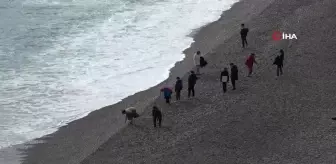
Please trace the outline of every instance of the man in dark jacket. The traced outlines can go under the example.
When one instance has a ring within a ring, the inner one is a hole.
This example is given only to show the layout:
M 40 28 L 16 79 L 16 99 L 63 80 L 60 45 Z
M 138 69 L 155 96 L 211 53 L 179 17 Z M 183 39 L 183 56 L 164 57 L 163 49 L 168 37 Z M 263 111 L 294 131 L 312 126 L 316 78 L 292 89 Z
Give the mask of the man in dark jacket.
M 230 63 L 231 71 L 231 75 L 230 73 L 231 77 L 231 81 L 233 88 L 234 91 L 236 88 L 236 80 L 238 80 L 238 69 L 236 65 L 232 63 Z
M 229 82 L 229 73 L 227 69 L 228 68 L 224 68 L 225 69 L 222 71 L 220 76 L 220 80 L 222 83 L 223 92 L 226 93 L 227 89 L 227 82 Z
M 280 53 L 281 67 L 282 68 L 283 68 L 284 56 L 284 52 L 281 48 Z M 282 69 L 281 68 L 281 70 L 282 70 Z M 282 75 L 282 72 L 281 73 Z
M 158 120 L 159 126 L 160 128 L 161 126 L 162 118 L 162 114 L 158 107 L 154 105 L 153 108 L 152 112 L 153 120 L 154 127 L 156 127 L 156 123 Z
M 277 66 L 277 75 L 278 77 L 280 73 L 282 76 L 282 61 L 280 55 L 278 55 L 275 59 L 273 64 Z
M 183 84 L 182 80 L 178 77 L 176 78 L 177 80 L 175 85 L 176 99 L 176 100 L 180 100 L 180 97 L 181 91 L 183 88 Z
M 192 91 L 192 95 L 193 97 L 195 96 L 195 92 L 194 88 L 197 80 L 198 79 L 195 73 L 193 72 L 195 71 L 191 71 L 191 73 L 188 78 L 188 96 L 189 98 Z
M 247 28 L 245 28 L 244 24 L 241 24 L 241 31 L 240 31 L 242 42 L 242 47 L 245 48 L 245 46 L 249 45 L 248 44 L 246 38 L 249 31 L 249 29 Z

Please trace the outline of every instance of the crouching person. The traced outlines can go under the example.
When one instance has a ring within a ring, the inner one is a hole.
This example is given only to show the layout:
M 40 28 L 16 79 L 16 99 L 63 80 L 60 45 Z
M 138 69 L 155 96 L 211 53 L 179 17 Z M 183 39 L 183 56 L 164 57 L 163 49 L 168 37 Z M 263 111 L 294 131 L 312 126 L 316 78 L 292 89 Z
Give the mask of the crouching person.
M 152 114 L 153 118 L 153 123 L 155 128 L 156 126 L 156 125 L 157 120 L 160 128 L 161 126 L 162 118 L 162 114 L 158 107 L 157 106 L 153 106 Z
M 133 125 L 133 119 L 139 117 L 139 114 L 137 113 L 135 108 L 134 107 L 130 107 L 124 110 L 122 110 L 122 114 L 125 114 L 126 115 L 125 119 L 125 123 L 126 123 L 128 119 L 131 125 L 132 123 Z

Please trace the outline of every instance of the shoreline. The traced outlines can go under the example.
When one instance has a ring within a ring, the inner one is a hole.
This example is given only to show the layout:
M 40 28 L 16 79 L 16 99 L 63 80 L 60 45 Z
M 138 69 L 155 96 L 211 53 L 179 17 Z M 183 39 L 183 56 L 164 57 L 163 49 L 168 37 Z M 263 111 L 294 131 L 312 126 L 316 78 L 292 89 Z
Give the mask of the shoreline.
M 198 28 L 193 30 L 186 36 L 194 39 L 190 46 L 182 51 L 184 57 L 181 61 L 177 61 L 172 68 L 169 69 L 169 74 L 167 79 L 154 86 L 147 89 L 128 96 L 125 98 L 114 104 L 106 106 L 91 112 L 87 115 L 82 118 L 69 122 L 68 124 L 61 127 L 56 131 L 50 134 L 25 142 L 26 143 L 12 145 L 8 147 L 1 148 L 0 151 L 4 160 L 10 164 L 15 164 L 19 161 L 26 158 L 25 156 L 37 146 L 42 145 L 47 143 L 49 139 L 54 138 L 61 136 L 67 132 L 62 133 L 63 129 L 67 129 L 69 125 L 70 126 L 74 126 L 79 122 L 83 120 L 87 120 L 87 117 L 95 117 L 99 110 L 105 110 L 107 114 L 108 108 L 112 108 L 123 109 L 129 106 L 135 106 L 138 108 L 143 109 L 157 99 L 158 92 L 159 88 L 168 83 L 172 86 L 175 81 L 176 76 L 184 76 L 189 70 L 193 69 L 193 62 L 192 57 L 193 53 L 192 51 L 200 50 L 203 52 L 209 50 L 209 47 L 200 46 L 200 49 L 195 48 L 198 43 L 196 38 L 200 39 L 199 34 L 206 28 L 210 25 L 222 19 L 223 14 L 229 10 L 238 3 L 243 0 L 233 3 L 229 9 L 222 11 L 222 13 L 217 20 L 204 25 Z M 121 118 L 117 116 L 120 115 L 120 110 L 110 111 L 109 111 L 109 112 L 117 115 L 116 120 L 117 118 L 119 122 L 115 128 L 112 133 L 110 133 L 109 137 L 115 134 L 127 126 L 119 121 L 125 118 L 121 115 Z M 137 110 L 141 114 L 145 112 L 144 110 Z M 141 96 L 146 94 L 146 97 Z M 141 103 L 142 100 L 146 103 Z
M 190 99 L 183 99 L 170 105 L 165 105 L 161 99 L 155 102 L 164 112 L 163 128 L 153 128 L 149 108 L 147 112 L 148 118 L 142 118 L 138 120 L 135 126 L 128 126 L 113 136 L 93 153 L 80 164 L 129 163 L 203 163 L 244 163 L 259 164 L 282 163 L 333 163 L 336 158 L 335 153 L 336 148 L 333 144 L 336 138 L 335 133 L 335 123 L 327 116 L 336 115 L 334 108 L 336 100 L 336 85 L 335 81 L 336 69 L 334 53 L 336 49 L 334 44 L 336 37 L 330 35 L 336 32 L 336 16 L 334 12 L 336 4 L 334 0 L 325 0 L 317 2 L 313 0 L 304 1 L 296 0 L 253 0 L 243 1 L 230 9 L 224 16 L 233 16 L 228 21 L 223 17 L 217 21 L 206 26 L 195 38 L 204 38 L 195 42 L 194 46 L 198 44 L 216 45 L 206 58 L 209 62 L 196 87 L 197 97 Z M 236 63 L 240 69 L 239 89 L 223 95 L 218 79 L 219 71 L 231 62 Z M 272 64 L 274 57 L 270 55 L 275 53 L 284 48 L 285 54 L 285 74 L 275 79 L 275 68 Z M 252 78 L 245 77 L 244 63 L 246 55 L 253 52 L 257 54 L 258 63 Z M 280 42 L 276 42 L 271 39 L 272 32 L 279 29 L 283 31 L 292 31 L 299 35 L 299 40 L 284 40 Z M 239 28 L 240 22 L 245 22 L 250 29 L 249 40 L 249 47 L 242 50 L 239 33 L 233 30 Z M 214 39 L 214 36 L 228 33 L 226 39 L 218 38 Z M 182 98 L 187 95 L 183 91 Z M 183 81 L 188 77 L 184 76 Z
M 332 4 L 336 5 L 332 0 L 326 0 L 322 2 L 291 0 L 241 0 L 233 5 L 229 10 L 224 11 L 219 20 L 202 27 L 194 37 L 195 42 L 183 52 L 187 56 L 181 61 L 176 63 L 170 71 L 168 79 L 156 86 L 128 97 L 117 103 L 92 112 L 86 117 L 72 122 L 52 134 L 39 139 L 47 142 L 39 144 L 33 144 L 31 148 L 24 150 L 23 164 L 93 163 L 159 163 L 184 163 L 213 163 L 225 161 L 229 163 L 271 163 L 276 161 L 284 163 L 305 163 L 309 162 L 324 163 L 328 160 L 332 161 L 330 154 L 334 149 L 329 146 L 335 138 L 331 136 L 332 128 L 331 123 L 326 120 L 328 115 L 336 115 L 332 109 L 335 105 L 335 95 L 334 78 L 328 76 L 335 73 L 332 63 L 328 64 L 326 59 L 332 59 L 327 52 L 336 52 L 322 37 L 318 40 L 314 40 L 302 34 L 315 30 L 314 37 L 326 36 L 321 29 L 308 22 L 320 18 L 322 23 L 328 24 L 324 30 L 332 30 L 335 24 L 327 21 L 328 15 L 332 10 Z M 192 55 L 197 49 L 203 52 L 208 52 L 206 58 L 210 63 L 203 71 L 207 73 L 202 76 L 198 85 L 196 98 L 176 102 L 171 106 L 165 106 L 162 100 L 157 100 L 158 88 L 167 83 L 171 85 L 177 75 L 183 78 L 186 83 L 186 72 L 193 68 Z M 224 96 L 218 91 L 217 75 L 221 68 L 231 62 L 238 63 L 240 70 L 240 85 L 237 93 L 230 93 L 230 97 Z M 274 80 L 273 66 L 268 64 L 269 55 L 280 47 L 284 48 L 286 53 L 291 55 L 286 58 L 286 65 L 291 71 L 286 72 L 284 78 L 278 81 Z M 242 62 L 248 53 L 257 51 L 260 62 L 256 69 L 258 73 L 253 79 L 246 79 L 243 74 L 244 68 Z M 269 40 L 269 35 L 275 28 L 293 30 L 303 39 L 295 42 L 287 41 L 276 43 Z M 163 121 L 164 127 L 158 130 L 151 128 L 150 106 L 153 102 L 162 107 L 167 119 Z M 144 109 L 140 118 L 135 121 L 136 126 L 126 126 L 123 122 L 124 118 L 117 109 L 123 109 L 129 106 L 135 106 L 140 109 Z M 247 22 L 251 35 L 255 40 L 251 41 L 251 48 L 241 51 L 238 30 L 241 22 Z M 316 57 L 316 47 L 320 47 L 325 59 Z M 306 64 L 316 69 L 307 71 Z M 316 139 L 319 134 L 324 134 L 324 138 Z M 324 73 L 322 69 L 326 69 L 330 72 Z M 311 79 L 322 80 L 317 83 Z M 313 10 L 313 14 L 306 14 Z M 321 101 L 310 99 L 312 97 Z M 308 144 L 316 149 L 311 149 Z

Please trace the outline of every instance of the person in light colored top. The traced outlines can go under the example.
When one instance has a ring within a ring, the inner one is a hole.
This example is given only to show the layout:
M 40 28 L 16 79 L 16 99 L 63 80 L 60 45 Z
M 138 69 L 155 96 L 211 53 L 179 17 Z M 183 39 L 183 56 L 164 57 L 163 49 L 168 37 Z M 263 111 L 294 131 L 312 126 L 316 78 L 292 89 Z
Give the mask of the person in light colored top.
M 200 62 L 201 52 L 199 51 L 197 51 L 194 55 L 193 61 L 194 59 L 194 64 L 196 67 L 196 74 L 200 74 L 200 66 L 201 68 Z
M 139 117 L 139 114 L 137 113 L 135 108 L 133 107 L 128 107 L 130 108 L 126 108 L 125 110 L 122 110 L 122 114 L 125 114 L 126 115 L 125 120 L 125 124 L 127 121 L 128 119 L 131 125 L 132 123 L 133 125 L 133 118 L 135 118 Z

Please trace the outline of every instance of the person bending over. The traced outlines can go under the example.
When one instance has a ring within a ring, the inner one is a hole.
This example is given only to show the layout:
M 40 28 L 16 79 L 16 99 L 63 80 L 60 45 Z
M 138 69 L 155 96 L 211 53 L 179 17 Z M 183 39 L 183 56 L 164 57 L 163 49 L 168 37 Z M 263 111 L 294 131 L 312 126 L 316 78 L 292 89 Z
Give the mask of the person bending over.
M 129 107 L 129 108 L 124 109 L 126 110 L 122 110 L 122 114 L 125 114 L 126 115 L 125 119 L 125 123 L 126 123 L 128 119 L 131 125 L 132 123 L 133 125 L 133 119 L 139 117 L 139 114 L 137 113 L 135 108 L 133 107 Z

